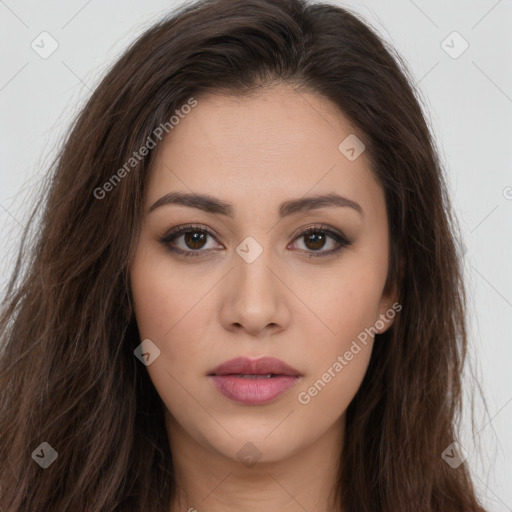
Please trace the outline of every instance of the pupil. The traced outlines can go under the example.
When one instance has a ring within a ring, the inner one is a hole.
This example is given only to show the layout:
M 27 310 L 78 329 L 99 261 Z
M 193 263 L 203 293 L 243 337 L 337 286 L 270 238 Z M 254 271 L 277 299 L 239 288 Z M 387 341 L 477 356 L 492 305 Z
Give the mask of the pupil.
M 205 241 L 206 236 L 205 233 L 197 232 L 199 231 L 193 231 L 195 232 L 189 232 L 185 234 L 185 240 L 187 245 L 192 249 L 197 249 L 201 248 Z
M 312 249 L 320 249 L 323 247 L 323 243 L 325 240 L 325 236 L 321 234 L 312 233 L 308 235 L 306 235 L 308 240 L 307 239 L 306 244 L 308 244 L 308 242 L 313 242 L 313 247 L 309 247 Z

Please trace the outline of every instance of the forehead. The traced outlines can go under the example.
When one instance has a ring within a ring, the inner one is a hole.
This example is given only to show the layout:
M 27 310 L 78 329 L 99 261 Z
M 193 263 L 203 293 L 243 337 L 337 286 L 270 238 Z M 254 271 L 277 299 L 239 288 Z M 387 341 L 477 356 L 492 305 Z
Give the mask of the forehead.
M 334 104 L 320 95 L 295 91 L 291 86 L 281 86 L 243 98 L 211 94 L 197 97 L 197 105 L 186 114 L 159 145 L 148 182 L 146 204 L 155 201 L 163 194 L 173 190 L 211 194 L 235 203 L 240 201 L 253 199 L 261 205 L 280 202 L 285 197 L 300 197 L 304 195 L 337 192 L 360 202 L 373 203 L 382 192 L 371 171 L 369 160 L 364 152 L 355 161 L 350 161 L 339 149 L 340 143 L 356 132 L 350 122 Z

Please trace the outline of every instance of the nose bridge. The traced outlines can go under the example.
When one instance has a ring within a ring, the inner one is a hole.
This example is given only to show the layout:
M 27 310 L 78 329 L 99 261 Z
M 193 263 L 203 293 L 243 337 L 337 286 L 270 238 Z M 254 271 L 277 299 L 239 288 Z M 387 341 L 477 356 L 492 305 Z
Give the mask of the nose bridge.
M 233 261 L 234 267 L 229 279 L 224 313 L 229 312 L 224 318 L 231 326 L 235 324 L 241 326 L 254 333 L 264 329 L 269 324 L 282 326 L 287 318 L 282 286 L 276 276 L 277 272 L 276 266 L 277 261 L 273 252 L 268 246 L 252 237 L 247 237 L 237 246 Z
M 234 278 L 239 301 L 249 304 L 254 302 L 254 307 L 261 308 L 260 301 L 273 301 L 274 289 L 277 283 L 274 274 L 270 269 L 275 265 L 275 258 L 272 257 L 272 252 L 268 245 L 264 248 L 262 244 L 252 237 L 247 237 L 236 249 L 237 254 L 234 260 L 235 265 Z

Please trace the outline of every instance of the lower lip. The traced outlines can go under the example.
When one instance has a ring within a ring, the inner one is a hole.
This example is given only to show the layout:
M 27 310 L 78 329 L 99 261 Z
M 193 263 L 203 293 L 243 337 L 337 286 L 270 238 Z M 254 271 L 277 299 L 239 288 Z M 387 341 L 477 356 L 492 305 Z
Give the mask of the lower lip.
M 259 405 L 268 403 L 280 396 L 296 384 L 299 379 L 297 376 L 282 375 L 270 378 L 266 377 L 260 378 L 246 378 L 235 375 L 227 375 L 223 376 L 215 375 L 210 377 L 214 384 L 220 392 L 226 397 L 238 403 L 249 405 Z

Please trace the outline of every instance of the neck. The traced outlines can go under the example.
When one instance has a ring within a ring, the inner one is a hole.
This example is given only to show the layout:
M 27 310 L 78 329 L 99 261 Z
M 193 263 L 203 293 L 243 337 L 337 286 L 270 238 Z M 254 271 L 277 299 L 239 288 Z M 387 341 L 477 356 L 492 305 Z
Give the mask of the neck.
M 312 444 L 281 457 L 265 456 L 272 451 L 268 438 L 249 444 L 246 440 L 238 442 L 239 447 L 233 450 L 233 439 L 228 440 L 231 447 L 221 451 L 235 454 L 230 458 L 203 440 L 202 444 L 194 439 L 167 413 L 167 425 L 176 483 L 177 493 L 171 507 L 171 512 L 224 512 L 231 509 L 240 512 L 258 512 L 262 510 L 285 512 L 302 512 L 306 511 L 325 512 L 341 511 L 340 506 L 334 503 L 334 492 L 337 485 L 337 474 L 344 430 L 345 415 L 341 418 L 327 431 Z M 239 461 L 238 450 L 246 444 L 244 452 L 249 457 Z M 251 462 L 251 454 L 257 459 L 256 452 L 262 457 L 255 462 Z M 261 451 L 254 446 L 262 447 Z

